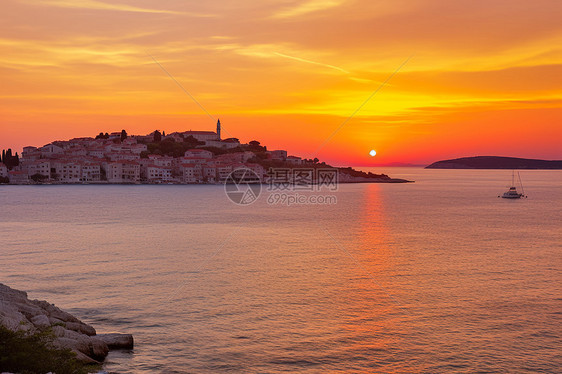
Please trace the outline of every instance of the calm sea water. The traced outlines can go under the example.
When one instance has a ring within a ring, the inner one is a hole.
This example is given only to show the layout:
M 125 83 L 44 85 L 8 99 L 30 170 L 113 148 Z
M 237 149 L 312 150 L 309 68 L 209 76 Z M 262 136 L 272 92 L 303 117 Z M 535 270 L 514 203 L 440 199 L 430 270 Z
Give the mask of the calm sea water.
M 308 372 L 401 373 L 506 373 L 560 373 L 562 369 L 562 171 L 525 171 L 521 173 L 528 199 L 513 201 L 496 198 L 510 183 L 511 171 L 458 171 L 385 168 L 389 175 L 417 180 L 414 184 L 370 184 L 342 185 L 336 193 L 337 205 L 268 206 L 264 195 L 251 206 L 238 206 L 227 200 L 222 186 L 0 186 L 0 282 L 28 292 L 30 297 L 49 300 L 103 332 L 133 333 L 136 345 L 133 351 L 113 351 L 107 358 L 106 369 L 126 373 Z

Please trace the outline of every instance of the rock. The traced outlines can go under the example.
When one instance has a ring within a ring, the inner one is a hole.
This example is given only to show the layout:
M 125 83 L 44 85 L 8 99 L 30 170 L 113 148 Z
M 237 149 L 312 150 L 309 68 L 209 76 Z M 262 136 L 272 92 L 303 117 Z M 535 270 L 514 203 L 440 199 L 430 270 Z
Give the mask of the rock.
M 93 336 L 96 335 L 96 330 L 91 326 L 83 323 L 71 322 L 66 322 L 65 325 L 66 329 L 72 330 L 89 336 Z
M 27 331 L 27 319 L 19 312 L 16 311 L 12 313 L 8 313 L 4 314 L 0 312 L 0 324 L 13 331 Z
M 0 324 L 13 331 L 29 331 L 33 333 L 50 328 L 55 336 L 52 345 L 58 348 L 70 349 L 76 353 L 78 359 L 86 363 L 99 363 L 105 359 L 110 348 L 133 348 L 133 337 L 129 334 L 112 334 L 96 335 L 96 330 L 91 326 L 84 323 L 72 315 L 45 301 L 35 300 L 28 300 L 26 292 L 13 289 L 0 283 Z
M 92 337 L 90 338 L 91 346 L 91 352 L 93 357 L 96 358 L 104 358 L 108 355 L 109 349 L 108 345 L 101 339 L 97 337 Z
M 89 337 L 79 334 L 74 332 L 74 334 L 78 334 L 78 335 L 75 340 L 75 349 L 95 359 L 92 355 L 91 342 Z M 104 357 L 102 359 L 106 357 L 104 355 Z
M 134 344 L 133 336 L 130 334 L 109 333 L 107 334 L 98 334 L 97 337 L 105 342 L 110 349 L 129 349 L 133 348 Z
M 64 326 L 67 324 L 61 320 L 57 318 L 49 317 L 50 324 L 53 325 L 60 325 Z
M 36 328 L 41 329 L 46 328 L 51 326 L 51 324 L 48 317 L 47 316 L 43 314 L 39 314 L 32 318 L 31 317 L 31 322 Z
M 100 364 L 101 362 L 94 359 L 80 352 L 76 352 L 76 359 L 77 359 L 87 364 Z
M 66 331 L 64 327 L 57 325 L 53 326 L 52 327 L 52 332 L 53 332 L 55 336 L 62 337 L 66 336 L 65 335 L 65 331 Z

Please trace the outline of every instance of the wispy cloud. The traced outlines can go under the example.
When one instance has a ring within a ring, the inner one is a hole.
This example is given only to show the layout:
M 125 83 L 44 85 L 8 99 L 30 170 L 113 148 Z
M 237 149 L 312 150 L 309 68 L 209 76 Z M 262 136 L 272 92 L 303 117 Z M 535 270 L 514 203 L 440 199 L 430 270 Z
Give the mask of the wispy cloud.
M 285 53 L 278 52 L 274 50 L 280 47 L 276 45 L 261 45 L 241 46 L 237 44 L 226 44 L 214 47 L 217 50 L 231 50 L 240 55 L 262 58 L 275 58 L 279 57 L 303 63 L 310 64 L 327 68 L 346 74 L 350 74 L 350 72 L 340 67 L 333 65 L 299 57 L 294 56 L 294 54 L 289 55 Z
M 310 0 L 293 7 L 282 10 L 273 15 L 273 18 L 289 18 L 303 15 L 309 13 L 334 7 L 341 5 L 345 1 L 339 0 Z
M 301 62 L 316 65 L 321 66 L 339 71 L 346 74 L 350 73 L 344 69 L 341 68 L 333 65 L 317 62 L 297 57 L 291 56 L 281 53 L 277 52 L 273 52 L 273 54 L 282 57 Z
M 97 0 L 44 0 L 40 1 L 34 0 L 19 0 L 20 2 L 34 5 L 51 6 L 65 8 L 84 9 L 117 11 L 143 13 L 168 14 L 187 15 L 201 17 L 210 17 L 211 15 L 202 14 L 179 11 L 158 9 L 145 8 L 124 4 L 118 4 L 112 3 L 112 4 Z

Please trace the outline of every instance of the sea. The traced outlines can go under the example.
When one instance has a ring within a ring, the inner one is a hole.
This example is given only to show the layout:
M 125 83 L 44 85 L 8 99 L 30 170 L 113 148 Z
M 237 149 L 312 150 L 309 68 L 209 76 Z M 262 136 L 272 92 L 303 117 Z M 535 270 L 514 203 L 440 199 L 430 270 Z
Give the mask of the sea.
M 0 283 L 28 292 L 29 297 L 49 301 L 95 327 L 98 333 L 117 332 L 134 334 L 135 349 L 109 352 L 103 370 L 119 373 L 562 373 L 562 171 L 525 170 L 520 172 L 526 198 L 511 200 L 498 198 L 511 184 L 511 170 L 441 170 L 417 168 L 363 168 L 416 182 L 403 184 L 340 184 L 304 191 L 264 185 L 253 203 L 235 204 L 221 185 L 64 185 L 0 186 Z

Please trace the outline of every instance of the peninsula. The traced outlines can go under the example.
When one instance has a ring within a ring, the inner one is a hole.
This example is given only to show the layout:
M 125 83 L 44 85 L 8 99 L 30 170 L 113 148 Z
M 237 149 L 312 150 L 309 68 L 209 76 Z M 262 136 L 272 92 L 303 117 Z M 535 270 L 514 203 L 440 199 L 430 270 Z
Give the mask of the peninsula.
M 75 138 L 63 141 L 55 141 L 41 147 L 28 146 L 23 148 L 21 156 L 12 153 L 11 149 L 2 152 L 0 163 L 0 183 L 19 184 L 213 184 L 224 183 L 232 171 L 242 168 L 251 169 L 262 183 L 266 183 L 273 169 L 308 170 L 325 169 L 336 170 L 340 183 L 404 183 L 409 181 L 401 179 L 394 179 L 384 174 L 367 173 L 349 168 L 334 167 L 322 162 L 318 158 L 306 159 L 288 154 L 286 150 L 270 150 L 255 140 L 243 144 L 236 138 L 221 138 L 221 124 L 219 119 L 216 131 L 186 131 L 167 134 L 158 130 L 146 135 L 128 135 L 126 131 L 110 133 L 100 133 L 94 137 Z
M 562 169 L 562 160 L 550 160 L 530 159 L 510 157 L 490 156 L 478 156 L 474 157 L 468 157 L 446 160 L 435 162 L 425 168 L 434 169 Z

